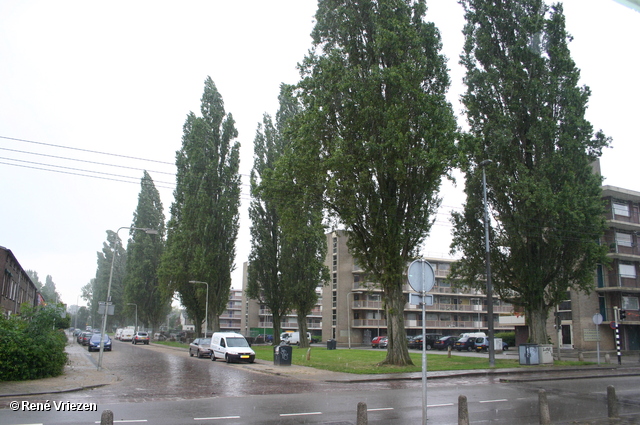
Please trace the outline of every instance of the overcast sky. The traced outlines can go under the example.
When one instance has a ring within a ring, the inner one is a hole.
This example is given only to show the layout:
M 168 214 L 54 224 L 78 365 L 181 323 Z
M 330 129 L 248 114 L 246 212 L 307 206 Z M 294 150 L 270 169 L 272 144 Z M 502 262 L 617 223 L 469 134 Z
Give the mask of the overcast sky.
M 189 110 L 198 113 L 206 76 L 212 77 L 237 125 L 241 144 L 242 202 L 242 221 L 233 287 L 241 287 L 241 269 L 251 247 L 246 209 L 249 201 L 248 177 L 253 161 L 253 139 L 264 112 L 275 115 L 280 83 L 297 83 L 299 75 L 296 67 L 312 44 L 309 36 L 314 23 L 316 0 L 276 0 L 164 2 L 160 1 L 112 2 L 3 0 L 0 4 L 0 158 L 1 206 L 0 245 L 12 250 L 23 268 L 37 271 L 42 282 L 50 274 L 66 304 L 75 304 L 81 288 L 95 276 L 97 254 L 106 239 L 106 231 L 131 225 L 144 169 L 149 170 L 161 195 L 167 220 L 175 186 L 175 153 L 181 146 L 182 126 Z M 640 14 L 611 0 L 570 0 L 564 2 L 568 31 L 575 37 L 569 48 L 585 83 L 593 90 L 587 117 L 595 127 L 613 138 L 613 148 L 606 150 L 601 161 L 605 184 L 640 191 L 637 177 L 639 89 L 638 85 Z M 454 0 L 428 0 L 428 18 L 440 28 L 453 82 L 449 98 L 456 111 L 460 109 L 463 69 L 457 64 L 462 44 L 462 7 Z M 424 252 L 428 256 L 447 256 L 450 237 L 449 211 L 462 207 L 461 180 L 457 188 L 450 184 L 443 187 L 444 203 Z M 125 241 L 128 233 L 124 229 L 119 234 Z

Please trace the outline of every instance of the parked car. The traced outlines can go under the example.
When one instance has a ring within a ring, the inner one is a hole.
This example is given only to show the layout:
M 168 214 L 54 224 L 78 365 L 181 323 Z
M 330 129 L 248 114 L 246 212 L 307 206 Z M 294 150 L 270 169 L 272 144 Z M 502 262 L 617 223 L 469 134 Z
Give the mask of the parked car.
M 124 329 L 120 328 L 118 328 L 115 333 L 114 338 L 114 339 L 119 340 L 121 336 Z
M 371 342 L 371 347 L 374 348 L 379 348 L 380 341 L 384 338 L 387 338 L 383 336 L 376 336 L 378 337 L 374 337 Z
M 83 332 L 81 335 L 79 343 L 84 346 L 89 344 L 89 341 L 91 337 L 93 334 L 92 332 Z
M 455 342 L 453 347 L 458 351 L 466 350 L 467 351 L 473 351 L 475 348 L 475 342 L 477 338 L 478 337 L 462 337 Z
M 426 346 L 426 350 L 431 350 L 434 346 L 435 342 L 443 336 L 440 334 L 426 334 L 424 339 Z M 408 347 L 412 349 L 422 349 L 423 339 L 422 335 L 417 335 L 408 342 Z
M 148 346 L 150 340 L 149 336 L 147 332 L 138 332 L 133 336 L 132 340 L 132 344 L 136 345 L 139 343 L 143 343 Z
M 379 343 L 379 347 L 382 348 L 387 348 L 388 346 L 388 338 L 389 337 L 385 336 L 383 337 L 382 337 Z
M 93 334 L 89 340 L 88 347 L 88 352 L 95 351 L 99 351 L 101 338 L 104 342 L 103 343 L 104 346 L 103 351 L 111 351 L 112 345 L 111 339 L 105 334 L 103 339 L 101 334 Z
M 489 339 L 485 337 L 477 337 L 475 343 L 475 347 L 478 352 L 483 351 L 488 351 L 489 345 Z M 503 351 L 508 350 L 508 343 L 507 343 L 503 341 L 502 344 L 502 349 Z
M 253 364 L 255 360 L 255 353 L 251 348 L 244 336 L 240 334 L 232 332 L 216 332 L 212 335 L 211 342 L 211 348 L 212 352 L 211 359 L 213 362 L 217 358 L 226 360 L 228 363 L 233 362 L 246 361 Z
M 120 341 L 126 342 L 131 341 L 132 341 L 135 334 L 135 331 L 132 329 L 124 329 L 121 334 L 120 337 Z
M 210 349 L 211 342 L 211 338 L 197 338 L 190 343 L 189 350 L 189 356 L 194 356 L 195 354 L 198 358 L 205 357 L 211 357 L 211 347 Z
M 453 347 L 454 343 L 458 340 L 458 337 L 452 336 L 444 336 L 434 342 L 434 344 L 433 348 L 439 350 L 444 350 L 449 348 L 450 347 L 454 348 Z

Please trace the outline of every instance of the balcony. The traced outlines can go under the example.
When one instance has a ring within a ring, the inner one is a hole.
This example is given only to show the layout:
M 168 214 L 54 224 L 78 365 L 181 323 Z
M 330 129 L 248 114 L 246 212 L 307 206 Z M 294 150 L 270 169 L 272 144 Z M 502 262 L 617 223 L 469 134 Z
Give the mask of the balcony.
M 605 292 L 619 290 L 623 290 L 631 292 L 640 292 L 640 280 L 638 276 L 634 277 L 627 277 L 620 275 L 617 271 L 609 271 L 607 274 L 608 279 L 604 282 L 604 286 L 598 286 L 597 291 L 601 292 Z

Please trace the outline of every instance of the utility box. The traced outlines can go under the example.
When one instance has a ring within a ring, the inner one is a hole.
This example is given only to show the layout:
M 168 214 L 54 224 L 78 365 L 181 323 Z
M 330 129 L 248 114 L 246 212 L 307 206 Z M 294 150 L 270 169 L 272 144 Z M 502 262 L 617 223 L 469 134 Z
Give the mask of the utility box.
M 539 357 L 540 364 L 552 364 L 554 363 L 553 354 L 553 345 L 547 344 L 540 344 L 539 347 L 539 353 L 538 357 Z
M 328 339 L 327 342 L 327 350 L 335 350 L 337 346 L 337 341 L 334 339 Z
M 539 365 L 539 348 L 538 344 L 521 344 L 518 346 L 519 354 L 519 363 L 522 365 Z

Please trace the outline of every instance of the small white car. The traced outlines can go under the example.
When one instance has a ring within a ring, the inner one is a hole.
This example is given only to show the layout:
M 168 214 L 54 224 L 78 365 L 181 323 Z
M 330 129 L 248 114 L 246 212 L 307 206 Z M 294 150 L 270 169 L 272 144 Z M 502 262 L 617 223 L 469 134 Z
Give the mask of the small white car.
M 244 336 L 240 334 L 232 332 L 216 332 L 212 335 L 210 348 L 212 352 L 211 356 L 211 360 L 224 359 L 227 363 L 245 361 L 251 363 L 255 362 L 255 353 L 251 348 Z

